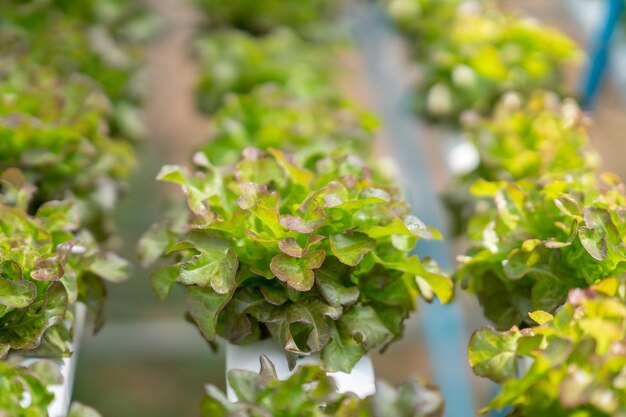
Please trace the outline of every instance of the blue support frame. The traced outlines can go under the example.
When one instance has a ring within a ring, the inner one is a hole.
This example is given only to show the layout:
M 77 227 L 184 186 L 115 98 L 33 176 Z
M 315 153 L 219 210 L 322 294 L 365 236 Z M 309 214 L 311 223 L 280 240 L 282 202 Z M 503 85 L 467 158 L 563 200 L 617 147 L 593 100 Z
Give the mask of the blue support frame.
M 605 23 L 598 32 L 590 53 L 591 63 L 582 87 L 582 106 L 587 109 L 591 109 L 597 97 L 598 90 L 603 80 L 610 57 L 610 50 L 615 30 L 619 23 L 621 18 L 624 13 L 626 0 L 607 0 L 607 9 Z

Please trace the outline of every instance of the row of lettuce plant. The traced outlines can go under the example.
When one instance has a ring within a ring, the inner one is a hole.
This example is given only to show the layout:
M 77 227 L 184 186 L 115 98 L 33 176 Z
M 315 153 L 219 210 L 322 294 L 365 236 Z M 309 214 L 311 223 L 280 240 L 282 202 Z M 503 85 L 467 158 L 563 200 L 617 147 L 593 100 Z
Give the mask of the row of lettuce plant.
M 477 81 L 476 70 L 484 64 L 488 71 L 501 70 L 508 57 L 514 57 L 516 63 L 506 73 L 511 75 L 522 70 L 543 74 L 539 79 L 548 84 L 530 82 L 528 76 L 522 86 L 504 79 L 494 84 L 493 94 L 481 95 L 492 101 L 504 92 L 497 106 L 481 106 L 471 94 L 457 100 L 449 91 L 457 91 L 441 83 L 451 101 L 436 101 L 442 114 L 458 116 L 461 112 L 472 111 L 462 116 L 466 135 L 477 147 L 481 161 L 476 170 L 456 179 L 462 191 L 455 196 L 456 205 L 466 211 L 460 218 L 472 217 L 465 231 L 471 247 L 460 260 L 456 278 L 469 292 L 477 296 L 487 318 L 501 331 L 488 327 L 475 331 L 469 346 L 470 362 L 476 374 L 502 384 L 501 392 L 480 413 L 509 408 L 509 416 L 620 416 L 625 414 L 623 373 L 626 354 L 623 346 L 626 339 L 624 285 L 626 188 L 619 178 L 611 174 L 597 175 L 599 161 L 587 134 L 588 121 L 572 99 L 560 99 L 562 79 L 556 71 L 562 59 L 574 55 L 575 47 L 561 35 L 540 29 L 537 23 L 532 24 L 533 37 L 525 33 L 525 48 L 516 47 L 515 37 L 511 32 L 501 44 L 494 38 L 478 49 L 476 39 L 497 33 L 495 28 L 508 18 L 498 11 L 484 9 L 480 17 L 468 12 L 467 4 L 459 2 L 437 18 L 448 19 L 453 29 L 450 33 L 437 32 L 417 19 L 409 26 L 402 23 L 401 2 L 404 12 L 412 6 L 415 14 L 436 12 L 435 1 L 394 1 L 388 6 L 403 30 L 413 36 L 421 32 L 420 47 L 439 56 L 460 57 L 458 51 L 464 51 L 477 60 L 472 75 L 450 72 L 447 79 L 453 83 L 459 78 Z M 476 21 L 466 39 L 459 37 L 467 22 Z M 528 26 L 519 22 L 509 28 L 519 33 L 526 31 Z M 430 101 L 433 89 L 419 92 Z M 534 63 L 547 66 L 544 71 L 534 67 Z M 533 91 L 546 87 L 557 91 Z M 549 54 L 540 61 L 535 58 L 542 54 Z M 488 117 L 476 118 L 476 111 Z M 425 3 L 432 7 L 417 8 Z
M 139 252 L 146 265 L 161 259 L 150 280 L 157 297 L 166 298 L 177 282 L 184 287 L 188 317 L 211 344 L 221 337 L 234 344 L 246 344 L 268 338 L 276 340 L 292 366 L 300 355 L 320 354 L 321 366 L 303 367 L 286 381 L 279 381 L 264 359 L 260 376 L 236 370 L 228 376 L 240 402 L 232 405 L 213 387 L 202 405 L 203 415 L 338 415 L 399 415 L 440 415 L 441 399 L 430 389 L 423 406 L 419 401 L 422 389 L 413 384 L 396 391 L 381 385 L 379 396 L 359 402 L 353 395 L 339 395 L 326 371 L 349 371 L 371 349 L 383 349 L 402 335 L 406 317 L 415 310 L 418 297 L 448 301 L 452 294 L 452 281 L 441 273 L 434 262 L 409 255 L 418 240 L 439 238 L 439 233 L 413 216 L 394 182 L 374 161 L 372 148 L 377 121 L 338 94 L 334 62 L 341 45 L 329 39 L 327 29 L 335 19 L 332 2 L 313 0 L 298 2 L 239 2 L 197 1 L 207 11 L 209 31 L 196 42 L 194 49 L 201 65 L 197 96 L 199 108 L 212 117 L 212 136 L 194 153 L 191 167 L 164 166 L 157 178 L 182 186 L 189 214 L 151 227 L 140 243 Z
M 506 92 L 514 91 L 526 98 L 538 89 L 546 89 L 561 94 L 568 93 L 564 76 L 569 64 L 575 63 L 583 56 L 577 45 L 557 30 L 543 25 L 535 20 L 523 17 L 511 12 L 503 12 L 494 1 L 484 0 L 447 0 L 440 2 L 425 0 L 383 0 L 390 16 L 405 35 L 419 72 L 415 88 L 415 104 L 418 114 L 423 118 L 444 126 L 458 127 L 464 118 L 476 114 L 487 116 L 492 114 L 495 105 Z
M 557 180 L 566 178 L 589 184 L 594 183 L 593 174 L 599 165 L 599 158 L 592 146 L 587 131 L 590 122 L 573 99 L 560 99 L 554 92 L 536 91 L 526 100 L 511 91 L 497 104 L 490 118 L 476 119 L 464 126 L 464 138 L 474 145 L 479 156 L 479 161 L 475 168 L 454 178 L 452 185 L 444 192 L 444 198 L 450 214 L 454 217 L 455 233 L 472 234 L 470 218 L 490 206 L 475 195 L 479 186 L 471 186 L 477 181 L 489 182 L 530 180 L 535 181 Z
M 111 226 L 111 213 L 134 164 L 134 152 L 131 142 L 140 132 L 136 111 L 140 97 L 134 85 L 140 71 L 141 51 L 139 41 L 152 32 L 151 18 L 133 3 L 122 0 L 71 2 L 62 0 L 10 1 L 0 4 L 0 41 L 4 48 L 0 62 L 0 291 L 0 390 L 0 414 L 13 415 L 47 416 L 54 396 L 47 386 L 61 384 L 58 359 L 71 356 L 77 302 L 83 303 L 94 318 L 94 330 L 101 328 L 106 290 L 105 282 L 122 282 L 128 277 L 129 263 L 108 249 L 114 230 Z M 73 416 L 95 416 L 96 411 L 75 403 L 69 414 Z M 26 367 L 23 358 L 43 358 Z
M 147 76 L 144 66 L 144 44 L 154 36 L 159 26 L 159 20 L 136 2 L 127 0 L 81 1 L 78 5 L 68 0 L 6 0 L 0 6 L 0 31 L 3 41 L 3 57 L 8 57 L 19 64 L 21 68 L 35 66 L 53 68 L 63 75 L 81 74 L 95 80 L 111 105 L 111 110 L 107 116 L 108 123 L 112 136 L 133 139 L 140 138 L 145 133 L 138 114 L 139 105 L 145 91 Z

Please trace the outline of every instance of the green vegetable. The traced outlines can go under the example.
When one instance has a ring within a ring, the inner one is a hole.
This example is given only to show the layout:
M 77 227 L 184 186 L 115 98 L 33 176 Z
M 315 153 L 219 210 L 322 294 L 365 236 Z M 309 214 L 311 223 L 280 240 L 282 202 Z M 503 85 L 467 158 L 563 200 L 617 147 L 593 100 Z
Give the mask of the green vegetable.
M 502 384 L 501 391 L 480 413 L 486 413 L 494 409 L 513 408 L 508 416 L 523 417 L 545 416 L 616 417 L 626 413 L 626 304 L 623 297 L 625 288 L 615 279 L 609 279 L 592 290 L 571 290 L 566 305 L 553 317 L 545 312 L 538 311 L 533 314 L 539 325 L 531 329 L 520 330 L 515 327 L 506 332 L 498 332 L 491 328 L 483 328 L 473 334 L 469 348 L 469 358 L 475 373 Z M 529 364 L 527 369 L 520 369 L 517 362 L 521 357 Z
M 320 352 L 326 369 L 347 371 L 370 349 L 381 348 L 402 335 L 404 320 L 415 307 L 415 299 L 422 289 L 427 299 L 434 293 L 445 303 L 452 297 L 452 283 L 433 264 L 408 255 L 418 239 L 431 239 L 439 235 L 409 213 L 408 207 L 394 187 L 374 182 L 359 158 L 344 153 L 320 158 L 310 169 L 298 164 L 292 156 L 271 148 L 266 153 L 249 147 L 237 164 L 215 167 L 198 157 L 194 173 L 175 166 L 164 167 L 159 176 L 161 180 L 181 184 L 192 214 L 183 230 L 151 229 L 141 242 L 140 253 L 147 264 L 163 253 L 171 258 L 168 264 L 156 270 L 152 278 L 153 289 L 162 297 L 166 297 L 175 281 L 186 286 L 187 308 L 190 316 L 210 342 L 219 334 L 234 344 L 246 343 L 272 336 L 289 354 L 298 355 Z
M 303 98 L 284 88 L 268 85 L 256 89 L 248 95 L 231 95 L 224 105 L 213 117 L 212 137 L 201 150 L 213 164 L 231 163 L 237 160 L 246 147 L 253 146 L 261 149 L 278 148 L 289 152 L 297 150 L 297 159 L 308 167 L 317 159 L 328 154 L 329 150 L 339 148 L 365 155 L 371 148 L 371 137 L 378 123 L 371 115 L 340 99 Z
M 35 216 L 29 216 L 19 205 L 28 202 L 28 187 L 20 183 L 6 184 L 12 192 L 0 196 L 0 329 L 0 358 L 13 350 L 37 350 L 49 357 L 69 354 L 67 343 L 71 340 L 71 335 L 63 321 L 72 318 L 72 311 L 69 307 L 77 301 L 85 303 L 96 315 L 96 327 L 101 321 L 101 311 L 105 294 L 104 281 L 118 282 L 126 278 L 127 262 L 112 254 L 102 251 L 89 233 L 78 228 L 71 203 L 60 201 L 47 202 L 39 207 Z M 7 200 L 15 200 L 19 206 L 8 205 Z M 20 178 L 13 172 L 13 179 Z M 9 179 L 5 172 L 4 181 Z
M 255 35 L 264 35 L 277 28 L 286 26 L 298 30 L 299 34 L 317 38 L 323 35 L 325 25 L 336 13 L 339 2 L 331 0 L 303 0 L 288 2 L 277 0 L 265 0 L 261 2 L 254 0 L 241 0 L 237 1 L 225 0 L 194 0 L 195 4 L 205 13 L 210 29 L 230 27 L 242 30 Z
M 494 114 L 487 118 L 475 120 L 465 126 L 465 136 L 474 144 L 480 155 L 480 162 L 477 168 L 466 174 L 458 177 L 446 191 L 445 202 L 455 217 L 456 228 L 459 233 L 464 232 L 469 220 L 483 202 L 478 202 L 469 190 L 472 183 L 479 179 L 492 182 L 526 180 L 541 181 L 574 178 L 589 183 L 590 179 L 595 173 L 599 158 L 592 146 L 587 129 L 588 122 L 575 102 L 570 99 L 560 100 L 554 93 L 536 91 L 525 102 L 515 93 L 506 94 L 494 110 Z
M 47 389 L 51 385 L 59 385 L 63 383 L 63 378 L 58 367 L 54 362 L 46 360 L 38 360 L 25 367 L 21 358 L 13 357 L 7 360 L 0 361 L 0 409 L 0 415 L 7 416 L 42 417 L 48 417 L 48 408 L 54 399 L 54 394 Z M 69 417 L 101 417 L 95 410 L 79 403 L 73 403 L 70 409 Z
M 410 40 L 418 45 L 414 51 L 420 56 L 424 56 L 428 46 L 437 42 L 442 38 L 447 36 L 447 31 L 453 22 L 460 6 L 464 0 L 383 0 L 388 14 L 395 24 Z
M 5 72 L 0 70 L 0 171 L 12 168 L 19 168 L 25 176 L 25 181 L 37 187 L 30 209 L 31 213 L 46 202 L 71 196 L 78 204 L 82 225 L 91 228 L 101 239 L 107 235 L 106 215 L 112 208 L 122 182 L 128 177 L 133 164 L 133 149 L 127 142 L 109 138 L 104 120 L 109 111 L 108 102 L 94 83 L 77 75 L 64 79 L 48 69 L 37 67 L 8 66 Z M 106 200 L 106 195 L 111 195 L 111 201 Z
M 626 272 L 626 216 L 626 198 L 623 184 L 613 176 L 607 174 L 603 176 L 604 186 L 598 187 L 592 183 L 556 181 L 545 184 L 540 182 L 498 183 L 479 182 L 472 188 L 476 195 L 493 196 L 495 208 L 475 217 L 469 227 L 469 233 L 473 246 L 462 258 L 457 277 L 469 291 L 477 295 L 487 317 L 499 328 L 507 328 L 513 325 L 531 324 L 527 314 L 538 309 L 552 313 L 563 304 L 569 291 L 574 288 L 587 287 L 609 277 L 617 277 Z
M 156 24 L 154 18 L 132 2 L 124 0 L 86 1 L 78 5 L 66 0 L 7 0 L 0 3 L 0 40 L 3 45 L 2 67 L 17 60 L 20 66 L 37 64 L 57 70 L 66 76 L 79 73 L 96 80 L 112 102 L 114 111 L 109 115 L 112 132 L 134 139 L 143 133 L 137 115 L 137 106 L 142 94 L 140 71 L 143 58 L 142 43 L 155 32 Z
M 38 35 L 40 31 L 57 19 L 61 19 L 75 25 L 100 24 L 105 26 L 127 41 L 145 40 L 154 30 L 154 17 L 147 13 L 147 8 L 132 0 L 84 0 L 77 4 L 70 0 L 7 0 L 2 3 L 3 18 L 12 25 L 6 29 L 14 32 L 25 31 Z
M 246 33 L 231 29 L 213 32 L 195 41 L 195 52 L 198 57 L 201 69 L 196 94 L 199 105 L 204 112 L 213 113 L 224 103 L 225 97 L 229 94 L 246 94 L 263 84 L 270 83 L 283 86 L 300 97 L 323 96 L 330 96 L 335 93 L 330 85 L 331 74 L 330 70 L 331 54 L 328 46 L 323 47 L 312 44 L 301 39 L 293 32 L 287 29 L 277 30 L 261 38 L 256 38 Z
M 588 122 L 575 102 L 571 99 L 560 100 L 555 94 L 541 91 L 533 93 L 523 105 L 520 98 L 512 94 L 506 95 L 496 108 L 492 116 L 468 128 L 470 138 L 480 153 L 480 166 L 468 177 L 482 179 L 488 181 L 515 181 L 523 179 L 562 179 L 568 176 L 578 176 L 592 173 L 598 166 L 598 155 L 592 148 L 587 128 Z
M 299 367 L 292 376 L 284 380 L 278 379 L 274 366 L 266 357 L 262 356 L 260 374 L 241 370 L 233 370 L 229 372 L 228 379 L 239 400 L 236 404 L 229 402 L 225 395 L 212 385 L 207 386 L 207 393 L 202 402 L 201 407 L 202 417 L 236 417 L 278 416 L 285 417 L 307 416 L 324 417 L 336 416 L 353 417 L 439 417 L 443 415 L 443 400 L 437 390 L 415 381 L 403 385 L 396 390 L 385 384 L 378 385 L 376 394 L 361 400 L 352 393 L 341 394 L 337 392 L 334 380 L 330 377 L 318 366 L 310 365 Z
M 563 77 L 564 65 L 580 56 L 580 51 L 572 41 L 556 30 L 542 26 L 537 22 L 498 12 L 490 11 L 479 14 L 460 13 L 446 30 L 450 33 L 429 48 L 428 57 L 423 62 L 423 80 L 418 87 L 417 104 L 419 113 L 430 120 L 454 124 L 458 124 L 462 113 L 471 110 L 483 115 L 490 115 L 497 101 L 508 91 L 516 91 L 525 97 L 537 89 L 549 89 L 558 93 L 565 92 Z
M 18 357 L 8 360 L 0 361 L 0 407 L 0 414 L 8 416 L 48 417 L 47 407 L 53 402 L 54 395 L 47 390 L 47 385 L 61 384 L 62 377 L 56 365 L 49 361 L 37 361 L 28 366 L 20 366 Z

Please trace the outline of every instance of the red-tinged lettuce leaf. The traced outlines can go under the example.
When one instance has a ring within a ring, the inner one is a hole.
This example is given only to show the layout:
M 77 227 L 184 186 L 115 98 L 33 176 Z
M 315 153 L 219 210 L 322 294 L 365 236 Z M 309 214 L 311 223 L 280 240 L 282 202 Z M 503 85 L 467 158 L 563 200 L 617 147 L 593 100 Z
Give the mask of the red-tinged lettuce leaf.
M 295 258 L 282 254 L 277 255 L 273 257 L 270 264 L 270 268 L 277 278 L 284 282 L 292 288 L 298 291 L 309 291 L 313 287 L 315 280 L 314 270 L 322 266 L 326 253 L 322 250 L 317 250 L 299 258 Z
M 18 263 L 14 261 L 4 261 L 0 266 L 0 305 L 12 308 L 23 308 L 27 307 L 33 303 L 37 297 L 37 288 L 33 282 L 22 279 L 22 270 Z
M 329 342 L 331 330 L 328 319 L 337 320 L 341 315 L 341 309 L 337 307 L 331 307 L 318 298 L 306 297 L 278 311 L 268 325 L 268 329 L 284 348 L 288 352 L 298 353 L 319 352 Z M 293 326 L 297 323 L 301 326 Z
M 299 216 L 287 215 L 280 218 L 280 224 L 291 231 L 304 234 L 308 234 L 312 233 L 323 224 L 323 219 L 315 219 L 310 222 Z
M 67 307 L 67 294 L 62 284 L 54 281 L 48 288 L 42 301 L 31 305 L 25 309 L 14 310 L 2 317 L 2 331 L 0 334 L 0 350 L 5 351 L 8 349 L 34 349 L 40 345 L 44 332 L 51 327 L 62 322 L 65 318 Z
M 222 294 L 216 293 L 211 287 L 199 287 L 191 286 L 186 288 L 185 297 L 187 310 L 205 338 L 210 341 L 215 340 L 218 315 L 230 300 L 232 297 L 232 293 Z
M 229 249 L 222 251 L 208 251 L 194 256 L 188 261 L 182 264 L 180 268 L 180 275 L 178 281 L 186 285 L 196 285 L 202 287 L 211 286 L 216 293 L 221 294 L 226 294 L 232 292 L 236 285 L 235 279 L 238 263 L 235 252 Z
M 64 266 L 56 255 L 48 254 L 38 258 L 30 275 L 34 280 L 43 281 L 59 281 L 65 272 Z
M 302 248 L 294 238 L 289 237 L 279 242 L 279 249 L 285 254 L 291 257 L 297 258 L 301 258 L 305 253 L 305 249 Z

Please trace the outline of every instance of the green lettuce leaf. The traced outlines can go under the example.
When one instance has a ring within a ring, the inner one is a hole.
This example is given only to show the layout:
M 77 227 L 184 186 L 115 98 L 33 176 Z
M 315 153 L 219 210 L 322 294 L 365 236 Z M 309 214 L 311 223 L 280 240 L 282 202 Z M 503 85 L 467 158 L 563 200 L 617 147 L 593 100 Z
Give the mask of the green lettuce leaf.
M 287 379 L 280 380 L 273 365 L 266 357 L 262 356 L 260 373 L 240 370 L 231 370 L 228 375 L 228 382 L 236 394 L 238 400 L 233 403 L 229 402 L 224 394 L 214 386 L 208 385 L 201 405 L 202 417 L 232 417 L 275 416 L 279 415 L 324 417 L 339 416 L 379 417 L 383 416 L 406 417 L 443 417 L 444 404 L 443 399 L 437 389 L 416 381 L 405 383 L 396 389 L 384 383 L 378 383 L 376 394 L 360 400 L 354 393 L 337 393 L 335 381 L 322 368 L 316 365 L 299 366 Z

